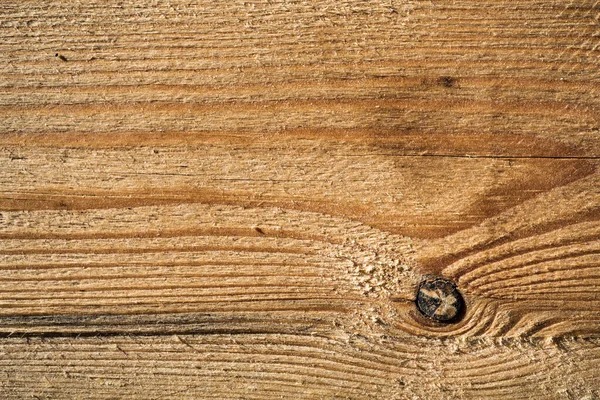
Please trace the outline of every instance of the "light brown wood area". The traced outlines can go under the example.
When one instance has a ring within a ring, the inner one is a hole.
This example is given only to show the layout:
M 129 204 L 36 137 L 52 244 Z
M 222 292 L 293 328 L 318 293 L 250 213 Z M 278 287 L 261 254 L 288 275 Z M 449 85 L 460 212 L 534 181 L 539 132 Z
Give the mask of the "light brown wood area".
M 600 58 L 600 3 L 594 0 L 503 0 L 145 1 L 68 1 L 13 0 L 0 2 L 0 399 L 391 399 L 400 400 L 483 399 L 600 400 Z M 415 307 L 416 287 L 429 274 L 454 280 L 467 303 L 460 321 L 444 325 L 425 318 Z

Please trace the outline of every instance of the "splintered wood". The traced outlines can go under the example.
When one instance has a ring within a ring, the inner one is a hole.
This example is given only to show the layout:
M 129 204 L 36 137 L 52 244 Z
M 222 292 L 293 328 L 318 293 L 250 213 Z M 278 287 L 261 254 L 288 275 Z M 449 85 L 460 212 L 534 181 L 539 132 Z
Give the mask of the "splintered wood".
M 0 398 L 5 399 L 275 399 L 600 399 L 600 22 L 598 1 L 475 0 L 439 1 L 391 0 L 298 2 L 294 1 L 65 1 L 13 0 L 0 3 Z M 414 301 L 421 281 L 441 276 L 457 284 L 466 306 L 452 323 L 438 323 L 419 312 Z

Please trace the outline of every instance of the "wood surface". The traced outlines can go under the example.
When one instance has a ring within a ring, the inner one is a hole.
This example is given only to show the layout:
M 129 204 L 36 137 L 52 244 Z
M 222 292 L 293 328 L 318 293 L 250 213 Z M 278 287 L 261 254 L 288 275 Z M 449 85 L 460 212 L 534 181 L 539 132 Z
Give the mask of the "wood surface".
M 600 399 L 600 18 L 598 0 L 463 0 L 185 1 L 72 1 L 8 0 L 0 2 L 0 398 L 5 399 L 428 399 Z M 437 324 L 422 317 L 414 303 L 418 283 L 429 274 L 454 279 L 466 302 L 465 316 L 455 324 Z

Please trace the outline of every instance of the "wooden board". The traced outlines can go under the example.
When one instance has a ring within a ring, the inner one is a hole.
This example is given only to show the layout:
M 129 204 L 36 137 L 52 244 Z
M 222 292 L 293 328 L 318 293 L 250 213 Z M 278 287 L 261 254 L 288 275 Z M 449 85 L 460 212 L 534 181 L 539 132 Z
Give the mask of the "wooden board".
M 23 0 L 0 3 L 0 397 L 4 399 L 210 398 L 229 399 L 309 398 L 318 399 L 600 399 L 600 6 L 597 1 L 472 0 L 300 1 L 56 1 Z M 419 282 L 431 274 L 453 279 L 466 300 L 466 312 L 456 324 L 438 324 L 420 315 L 414 303 Z

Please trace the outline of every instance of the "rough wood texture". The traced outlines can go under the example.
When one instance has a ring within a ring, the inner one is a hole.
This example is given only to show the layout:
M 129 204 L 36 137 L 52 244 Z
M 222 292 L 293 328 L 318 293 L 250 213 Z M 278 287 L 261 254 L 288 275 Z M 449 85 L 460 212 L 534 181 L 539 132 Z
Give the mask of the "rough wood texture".
M 600 121 L 600 7 L 598 1 L 474 0 L 440 1 L 204 1 L 19 1 L 0 3 L 0 397 L 4 399 L 211 398 L 234 399 L 302 398 L 387 399 L 600 399 Z M 414 308 L 415 289 L 424 276 L 432 274 L 454 279 L 466 300 L 466 314 L 457 324 L 441 325 L 425 320 Z

